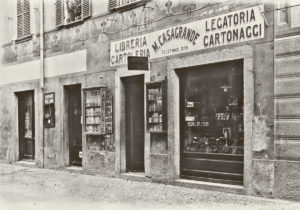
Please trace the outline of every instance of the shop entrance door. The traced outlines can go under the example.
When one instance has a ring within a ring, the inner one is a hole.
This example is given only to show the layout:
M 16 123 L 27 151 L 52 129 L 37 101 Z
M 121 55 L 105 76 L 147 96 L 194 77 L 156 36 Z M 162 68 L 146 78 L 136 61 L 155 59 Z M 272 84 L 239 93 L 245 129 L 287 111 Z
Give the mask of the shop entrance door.
M 123 80 L 125 85 L 125 121 L 126 127 L 125 125 L 126 145 L 126 171 L 134 171 L 138 172 L 139 171 L 144 172 L 144 75 L 139 76 L 129 77 Z
M 181 140 L 181 177 L 189 179 L 235 184 L 243 184 L 243 165 L 244 143 L 243 120 L 243 65 L 242 61 L 233 61 L 224 63 L 184 69 L 179 71 L 180 77 L 180 90 L 181 128 L 180 132 Z
M 82 164 L 82 135 L 81 114 L 81 84 L 77 85 L 66 86 L 67 99 L 68 107 L 68 123 L 69 145 L 69 155 L 70 165 L 77 166 L 81 166 Z
M 34 159 L 35 155 L 35 140 L 34 135 L 35 131 L 34 126 L 34 92 L 32 91 L 27 91 L 18 94 L 18 105 L 19 133 L 19 158 L 20 160 L 27 159 Z

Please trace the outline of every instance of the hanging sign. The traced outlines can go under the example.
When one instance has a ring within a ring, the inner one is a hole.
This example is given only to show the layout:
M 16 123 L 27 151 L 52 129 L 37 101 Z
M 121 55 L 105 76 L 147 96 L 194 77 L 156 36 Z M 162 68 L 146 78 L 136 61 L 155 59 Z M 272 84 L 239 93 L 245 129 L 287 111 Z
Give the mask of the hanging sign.
M 148 59 L 148 57 L 131 56 L 128 56 L 128 70 L 149 70 Z
M 158 58 L 166 56 L 170 56 L 178 54 L 217 47 L 259 39 L 264 37 L 264 19 L 259 6 L 252 7 L 200 20 L 185 24 L 171 27 L 143 35 L 130 38 L 114 42 L 111 43 L 110 64 L 112 66 L 127 64 L 127 56 L 146 56 L 150 59 Z
M 45 104 L 53 104 L 54 102 L 54 93 L 49 93 L 45 94 Z

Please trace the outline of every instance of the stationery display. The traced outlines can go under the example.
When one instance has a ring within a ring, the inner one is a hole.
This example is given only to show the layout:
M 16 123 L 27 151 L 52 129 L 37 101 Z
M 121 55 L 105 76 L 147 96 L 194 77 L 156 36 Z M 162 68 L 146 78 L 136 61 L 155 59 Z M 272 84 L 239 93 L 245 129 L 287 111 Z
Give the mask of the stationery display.
M 150 132 L 166 132 L 167 128 L 167 116 L 166 105 L 167 107 L 166 98 L 166 81 L 160 81 L 162 82 L 148 83 L 147 86 L 147 131 Z
M 96 88 L 84 89 L 83 93 L 84 99 L 84 129 L 87 134 L 97 134 L 101 135 L 106 134 L 106 120 L 105 116 L 106 108 L 106 88 L 104 87 L 99 87 L 101 88 Z

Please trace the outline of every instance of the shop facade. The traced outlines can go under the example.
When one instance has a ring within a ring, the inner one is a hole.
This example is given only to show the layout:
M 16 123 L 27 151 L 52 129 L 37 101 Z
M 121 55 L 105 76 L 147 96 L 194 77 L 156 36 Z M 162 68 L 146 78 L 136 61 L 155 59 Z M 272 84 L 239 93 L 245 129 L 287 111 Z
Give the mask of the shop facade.
M 169 10 L 162 10 L 160 3 L 153 1 L 140 1 L 136 6 L 120 12 L 112 10 L 103 16 L 94 16 L 73 27 L 58 28 L 45 34 L 45 56 L 40 58 L 40 54 L 29 53 L 30 46 L 38 48 L 39 34 L 28 41 L 3 46 L 4 63 L 2 72 L 6 77 L 0 78 L 1 114 L 1 160 L 8 162 L 30 162 L 39 167 L 78 170 L 88 174 L 99 174 L 105 176 L 166 183 L 184 186 L 269 197 L 288 197 L 276 188 L 276 165 L 278 161 L 276 157 L 275 137 L 277 131 L 274 127 L 274 91 L 276 86 L 274 78 L 274 42 L 273 13 L 274 5 L 251 2 L 246 4 L 230 2 L 184 13 L 181 20 Z M 149 57 L 148 70 L 136 69 L 128 70 L 127 56 Z M 177 3 L 172 9 L 174 13 L 188 6 L 183 3 Z M 158 22 L 147 22 L 149 17 L 164 17 Z M 41 58 L 45 71 L 41 74 Z M 23 51 L 13 51 L 15 45 Z M 131 21 L 127 23 L 122 15 Z M 140 20 L 147 21 L 139 25 Z M 9 60 L 15 56 L 17 60 Z

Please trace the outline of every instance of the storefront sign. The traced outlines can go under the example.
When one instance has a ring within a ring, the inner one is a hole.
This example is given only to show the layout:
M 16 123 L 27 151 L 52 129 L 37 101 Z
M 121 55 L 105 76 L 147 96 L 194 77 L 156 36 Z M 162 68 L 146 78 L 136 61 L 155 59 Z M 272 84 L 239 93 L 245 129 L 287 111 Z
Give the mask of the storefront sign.
M 172 27 L 135 37 L 111 43 L 111 49 L 110 62 L 111 66 L 126 64 L 127 60 L 127 56 L 148 56 L 150 59 L 173 55 L 221 46 L 243 42 L 263 38 L 264 36 L 264 19 L 261 13 L 259 5 L 245 9 L 205 19 L 200 20 L 186 24 Z
M 148 59 L 148 57 L 132 56 L 128 56 L 128 70 L 149 70 Z
M 45 104 L 53 104 L 54 102 L 54 93 L 49 93 L 45 94 Z

